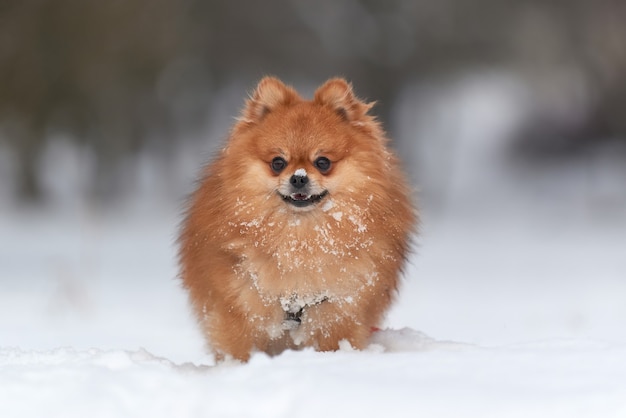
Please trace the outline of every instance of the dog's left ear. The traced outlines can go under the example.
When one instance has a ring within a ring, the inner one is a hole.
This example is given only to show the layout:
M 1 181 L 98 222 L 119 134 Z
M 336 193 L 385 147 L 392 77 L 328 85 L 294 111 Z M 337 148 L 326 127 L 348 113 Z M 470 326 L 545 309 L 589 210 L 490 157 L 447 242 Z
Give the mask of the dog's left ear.
M 354 95 L 351 84 L 341 78 L 335 78 L 329 80 L 316 90 L 314 97 L 314 101 L 319 104 L 329 106 L 339 115 L 348 122 L 363 122 L 370 121 L 371 117 L 367 116 L 367 112 L 374 106 L 375 102 L 367 103 L 360 100 Z

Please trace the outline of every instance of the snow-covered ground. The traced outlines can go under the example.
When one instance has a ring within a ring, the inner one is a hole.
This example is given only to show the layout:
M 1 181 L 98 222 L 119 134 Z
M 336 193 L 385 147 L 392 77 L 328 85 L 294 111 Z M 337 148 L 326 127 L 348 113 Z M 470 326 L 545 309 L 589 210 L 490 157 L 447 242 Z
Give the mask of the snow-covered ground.
M 178 218 L 174 207 L 154 206 L 96 212 L 85 209 L 55 213 L 5 211 L 0 219 L 0 417 L 207 417 L 427 416 L 432 417 L 626 417 L 626 222 L 597 223 L 501 216 L 487 220 L 458 215 L 444 218 L 426 211 L 416 256 L 411 259 L 399 300 L 389 316 L 386 330 L 376 334 L 370 348 L 359 353 L 345 347 L 338 353 L 288 352 L 272 359 L 258 353 L 247 365 L 225 364 L 215 367 L 206 354 L 176 277 L 174 240 Z

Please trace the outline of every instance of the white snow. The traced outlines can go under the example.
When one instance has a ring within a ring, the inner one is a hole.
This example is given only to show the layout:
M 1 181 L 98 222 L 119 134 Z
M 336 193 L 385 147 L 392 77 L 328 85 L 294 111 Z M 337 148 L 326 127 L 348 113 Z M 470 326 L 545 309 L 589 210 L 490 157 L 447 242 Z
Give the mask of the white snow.
M 174 237 L 177 218 L 174 211 L 156 211 L 149 215 L 139 210 L 105 214 L 85 212 L 62 214 L 12 212 L 0 219 L 0 279 L 3 287 L 0 296 L 0 417 L 194 417 L 198 416 L 311 417 L 328 416 L 393 417 L 626 417 L 626 291 L 623 223 L 619 228 L 551 222 L 539 225 L 502 223 L 486 230 L 478 219 L 475 225 L 458 217 L 445 222 L 434 220 L 427 211 L 418 256 L 412 258 L 398 303 L 391 312 L 386 326 L 393 328 L 375 333 L 370 348 L 360 353 L 345 345 L 337 353 L 287 352 L 273 359 L 257 353 L 247 365 L 228 363 L 215 367 L 203 350 L 203 343 L 187 306 L 185 294 L 176 281 Z
M 298 295 L 284 296 L 280 298 L 280 303 L 283 311 L 291 313 L 297 313 L 307 306 L 312 306 L 320 303 L 325 300 L 329 298 L 328 294 L 323 293 L 318 295 L 311 295 L 303 297 Z
M 330 198 L 326 198 L 322 206 L 321 207 L 322 211 L 326 212 L 334 207 L 334 203 L 332 199 Z
M 58 349 L 39 352 L 10 349 L 1 351 L 0 406 L 5 417 L 133 417 L 140 416 L 163 417 L 317 417 L 322 416 L 399 417 L 433 416 L 494 417 L 621 417 L 626 411 L 624 396 L 626 366 L 624 360 L 625 350 L 600 344 L 564 342 L 522 345 L 496 349 L 488 349 L 440 343 L 419 334 L 405 336 L 404 330 L 386 334 L 388 340 L 407 341 L 400 351 L 383 352 L 380 345 L 360 353 L 348 347 L 337 353 L 287 352 L 273 359 L 263 355 L 255 355 L 247 365 L 226 364 L 215 367 L 173 363 L 144 351 Z
M 360 233 L 364 233 L 367 229 L 367 225 L 363 223 L 362 219 L 354 215 L 349 215 L 348 217 L 349 221 L 353 223 L 356 227 L 358 232 Z

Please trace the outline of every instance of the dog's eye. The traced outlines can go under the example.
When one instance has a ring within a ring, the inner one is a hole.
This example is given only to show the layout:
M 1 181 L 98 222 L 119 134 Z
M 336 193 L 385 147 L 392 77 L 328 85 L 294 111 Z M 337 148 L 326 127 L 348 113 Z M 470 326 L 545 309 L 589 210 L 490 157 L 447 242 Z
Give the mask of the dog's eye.
M 331 166 L 331 162 L 328 158 L 324 157 L 318 157 L 314 162 L 315 167 L 322 173 L 328 172 Z
M 273 158 L 270 165 L 272 170 L 277 174 L 283 171 L 287 165 L 287 163 L 285 159 L 281 157 L 277 157 Z

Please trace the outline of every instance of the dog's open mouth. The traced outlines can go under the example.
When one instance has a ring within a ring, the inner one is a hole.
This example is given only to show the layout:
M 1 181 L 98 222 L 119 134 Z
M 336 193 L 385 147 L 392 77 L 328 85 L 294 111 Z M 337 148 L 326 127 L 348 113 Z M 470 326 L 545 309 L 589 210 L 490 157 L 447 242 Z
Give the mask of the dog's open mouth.
M 328 193 L 327 189 L 321 193 L 312 195 L 300 193 L 292 193 L 287 196 L 280 194 L 283 200 L 297 207 L 305 207 L 314 204 L 321 201 Z

